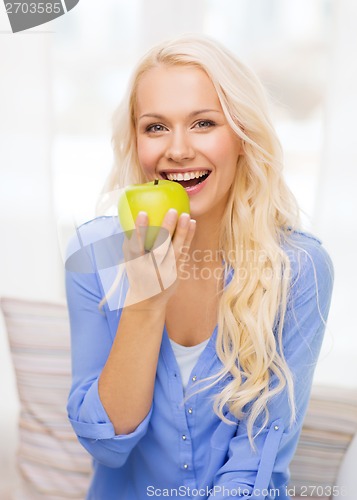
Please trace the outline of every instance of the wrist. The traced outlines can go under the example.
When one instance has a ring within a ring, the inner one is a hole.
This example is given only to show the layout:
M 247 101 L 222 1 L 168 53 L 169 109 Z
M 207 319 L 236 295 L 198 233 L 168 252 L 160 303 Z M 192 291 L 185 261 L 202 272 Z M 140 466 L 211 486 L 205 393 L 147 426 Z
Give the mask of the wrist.
M 130 313 L 136 313 L 134 314 L 143 313 L 153 315 L 159 318 L 161 317 L 165 318 L 166 306 L 166 302 L 163 301 L 162 298 L 158 299 L 152 298 L 139 301 L 135 300 L 133 297 L 127 296 L 124 305 L 124 310 Z

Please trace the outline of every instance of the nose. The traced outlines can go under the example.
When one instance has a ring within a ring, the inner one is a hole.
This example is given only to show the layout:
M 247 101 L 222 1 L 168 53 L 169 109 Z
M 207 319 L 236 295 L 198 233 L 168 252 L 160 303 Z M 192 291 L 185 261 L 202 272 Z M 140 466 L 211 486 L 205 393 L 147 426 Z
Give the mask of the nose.
M 195 152 L 190 140 L 186 132 L 182 131 L 177 131 L 172 133 L 169 143 L 167 147 L 165 155 L 166 159 L 172 160 L 176 162 L 180 162 L 194 158 Z

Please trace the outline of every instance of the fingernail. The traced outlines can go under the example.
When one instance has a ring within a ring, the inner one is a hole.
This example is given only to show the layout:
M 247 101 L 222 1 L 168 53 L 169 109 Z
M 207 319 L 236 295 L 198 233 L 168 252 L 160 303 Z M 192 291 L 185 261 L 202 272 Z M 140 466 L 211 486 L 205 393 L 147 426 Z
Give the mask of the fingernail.
M 174 209 L 169 209 L 167 213 L 167 219 L 169 223 L 174 223 L 176 220 L 178 211 Z
M 147 213 L 144 211 L 140 211 L 137 216 L 136 221 L 136 222 L 140 224 L 141 223 L 145 223 L 148 217 Z
M 186 213 L 182 213 L 179 220 L 179 226 L 183 228 L 188 226 L 190 219 L 190 215 Z

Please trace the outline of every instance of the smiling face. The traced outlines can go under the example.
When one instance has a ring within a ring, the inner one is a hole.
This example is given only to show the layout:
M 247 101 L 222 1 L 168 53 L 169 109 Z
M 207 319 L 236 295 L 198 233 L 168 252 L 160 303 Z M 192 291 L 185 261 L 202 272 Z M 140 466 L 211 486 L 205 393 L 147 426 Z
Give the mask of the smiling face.
M 197 218 L 204 215 L 221 216 L 228 200 L 229 191 L 234 179 L 241 147 L 240 140 L 228 124 L 213 84 L 205 72 L 198 68 L 190 66 L 158 66 L 147 71 L 140 79 L 137 87 L 135 116 L 136 120 L 137 150 L 140 165 L 148 181 L 159 178 L 179 181 L 185 188 L 190 198 L 191 216 Z

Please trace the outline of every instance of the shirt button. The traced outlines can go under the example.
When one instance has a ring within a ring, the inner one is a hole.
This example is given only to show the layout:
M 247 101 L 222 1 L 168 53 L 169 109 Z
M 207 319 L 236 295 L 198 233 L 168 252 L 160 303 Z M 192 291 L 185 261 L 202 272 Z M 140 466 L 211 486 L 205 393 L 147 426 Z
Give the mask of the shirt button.
M 277 425 L 275 425 L 274 428 L 275 431 L 279 430 L 279 426 Z
M 185 440 L 187 439 L 186 435 L 182 435 L 182 439 Z
M 191 408 L 189 408 L 188 411 L 189 414 L 192 414 L 193 413 L 193 409 Z
M 192 379 L 193 383 L 194 382 L 197 380 L 197 376 L 193 376 Z
M 184 464 L 183 467 L 183 468 L 187 470 L 188 468 L 188 464 Z

